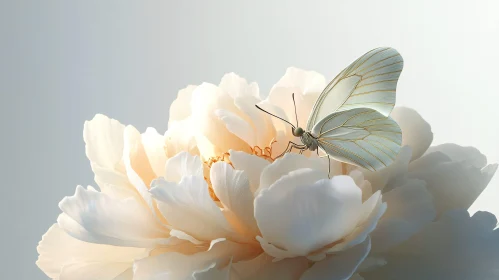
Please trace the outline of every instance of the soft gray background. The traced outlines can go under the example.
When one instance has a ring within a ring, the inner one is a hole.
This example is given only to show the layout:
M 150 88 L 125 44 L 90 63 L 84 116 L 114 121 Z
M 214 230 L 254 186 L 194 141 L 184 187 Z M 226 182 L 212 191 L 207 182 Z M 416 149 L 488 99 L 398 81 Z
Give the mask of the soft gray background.
M 266 95 L 272 84 L 280 78 L 289 65 L 322 72 L 330 78 L 364 52 L 379 46 L 396 47 L 406 59 L 398 90 L 398 104 L 411 106 L 419 111 L 432 125 L 436 143 L 451 142 L 476 146 L 494 162 L 499 161 L 499 93 L 497 89 L 499 68 L 499 4 L 493 0 L 483 1 L 340 1 L 209 1 L 12 1 L 1 2 L 0 11 L 1 173 L 1 251 L 2 279 L 47 279 L 35 266 L 37 242 L 59 214 L 57 204 L 64 196 L 73 194 L 76 184 L 93 184 L 91 172 L 84 151 L 82 136 L 83 123 L 97 113 L 102 113 L 143 130 L 150 125 L 163 132 L 167 127 L 168 109 L 178 90 L 189 84 L 198 84 L 204 81 L 218 83 L 224 73 L 233 71 L 252 81 L 260 82 L 262 94 Z M 489 209 L 498 215 L 499 179 L 497 177 L 472 209 Z

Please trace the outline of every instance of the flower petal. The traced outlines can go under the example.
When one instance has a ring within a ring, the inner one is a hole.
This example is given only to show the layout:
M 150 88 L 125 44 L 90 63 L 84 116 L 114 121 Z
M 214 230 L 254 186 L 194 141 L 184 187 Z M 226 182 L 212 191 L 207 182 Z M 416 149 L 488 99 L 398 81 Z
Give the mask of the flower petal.
M 210 171 L 210 177 L 215 194 L 220 200 L 225 207 L 235 214 L 241 223 L 254 237 L 259 233 L 254 216 L 254 210 L 253 203 L 254 199 L 250 187 L 248 179 L 244 171 L 235 170 L 228 164 L 224 162 L 218 162 L 213 164 Z
M 152 195 L 158 200 L 158 208 L 171 226 L 186 233 L 199 240 L 206 241 L 228 236 L 233 233 L 231 228 L 220 209 L 211 198 L 209 194 L 208 186 L 203 177 L 199 176 L 184 176 L 179 183 L 168 182 L 161 178 L 154 181 L 151 191 Z
M 197 146 L 195 134 L 196 134 L 195 130 L 193 129 L 192 120 L 190 118 L 180 121 L 170 121 L 168 130 L 165 133 L 165 142 L 167 155 L 167 159 L 173 157 L 179 153 L 183 151 L 187 152 L 194 155 L 199 155 L 199 150 Z
M 464 208 L 468 209 L 485 188 L 490 180 L 490 173 L 474 166 L 463 162 L 444 161 L 443 157 L 447 157 L 438 151 L 430 154 L 426 155 L 414 162 L 415 167 L 411 162 L 410 171 L 408 174 L 408 178 L 420 179 L 426 181 L 428 190 L 432 195 L 434 199 L 437 211 L 437 215 L 448 210 Z M 442 158 L 442 160 L 434 160 L 435 157 Z
M 133 261 L 146 256 L 146 249 L 140 248 L 121 247 L 83 242 L 70 236 L 55 223 L 43 236 L 37 248 L 38 254 L 37 266 L 48 276 L 53 279 L 78 279 L 88 279 L 111 280 L 124 273 L 132 266 Z M 67 274 L 70 271 L 74 273 L 71 275 Z M 73 278 L 67 277 L 72 276 Z
M 306 258 L 296 258 L 281 260 L 277 262 L 273 262 L 273 257 L 263 253 L 257 257 L 250 260 L 234 263 L 232 266 L 231 276 L 239 276 L 239 278 L 235 277 L 235 280 L 257 279 L 260 280 L 272 280 L 276 279 L 283 280 L 294 280 L 299 279 L 300 275 L 308 268 L 308 262 Z
M 244 259 L 251 258 L 259 254 L 259 252 L 255 252 L 254 247 L 249 245 L 242 244 L 222 239 L 213 240 L 209 250 L 190 255 L 186 255 L 174 252 L 170 252 L 147 258 L 137 261 L 134 265 L 134 280 L 179 279 L 195 279 L 192 277 L 195 272 L 207 270 L 215 262 L 219 265 L 223 266 L 229 263 L 231 259 L 235 262 Z
M 186 152 L 181 152 L 173 157 L 167 160 L 165 167 L 165 180 L 172 182 L 180 182 L 183 177 L 188 176 L 203 176 L 203 166 L 199 156 L 194 156 Z
M 395 107 L 392 112 L 391 116 L 397 123 L 400 127 L 402 131 L 402 145 L 405 146 L 406 145 L 412 147 L 412 161 L 422 156 L 431 144 L 433 139 L 433 134 L 431 130 L 431 126 L 414 110 L 409 108 L 403 107 Z
M 89 242 L 114 245 L 119 246 L 142 247 L 146 248 L 159 244 L 168 244 L 169 230 L 157 221 L 147 207 L 134 199 L 130 198 L 123 200 L 114 199 L 102 193 L 90 190 L 86 190 L 82 187 L 78 186 L 74 195 L 69 197 L 65 197 L 59 204 L 60 209 L 64 212 L 59 219 L 59 226 L 65 230 L 72 236 L 81 240 Z
M 467 211 L 463 209 L 448 212 L 443 215 L 439 221 L 433 222 L 415 236 L 384 254 L 387 260 L 387 264 L 372 271 L 361 273 L 366 280 L 377 279 L 405 279 L 409 280 L 432 279 L 451 279 L 474 280 L 499 279 L 499 272 L 496 267 L 499 260 L 499 232 L 496 228 L 497 220 L 492 214 L 484 212 L 478 212 L 471 217 Z
M 376 172 L 372 172 L 367 170 L 363 170 L 365 177 L 371 184 L 373 191 L 378 190 L 383 190 L 387 185 L 390 181 L 399 176 L 404 176 L 407 172 L 410 160 L 411 160 L 412 154 L 411 148 L 409 146 L 405 146 L 401 148 L 401 149 L 396 159 L 392 164 L 385 168 L 381 170 Z
M 289 257 L 298 256 L 305 256 L 312 252 L 338 240 L 353 230 L 356 225 L 361 214 L 362 198 L 361 191 L 349 176 L 337 176 L 330 179 L 323 179 L 323 173 L 319 171 L 310 169 L 299 169 L 284 176 L 273 184 L 270 188 L 261 191 L 255 200 L 255 217 L 263 238 L 260 242 L 264 244 L 268 242 L 289 252 Z
M 451 143 L 441 144 L 442 145 L 433 146 L 428 149 L 427 154 L 435 152 L 440 152 L 444 154 L 450 158 L 450 160 L 460 162 L 465 162 L 469 164 L 478 168 L 484 168 L 487 164 L 487 160 L 486 156 L 482 154 L 479 150 L 473 147 L 465 147 L 455 144 Z
M 256 146 L 256 136 L 252 126 L 245 121 L 237 115 L 227 110 L 219 109 L 215 111 L 215 115 L 224 123 L 228 131 L 229 131 L 247 143 L 252 147 Z
M 229 153 L 230 155 L 229 159 L 236 170 L 243 170 L 247 175 L 249 180 L 252 193 L 256 191 L 260 183 L 260 176 L 265 168 L 271 164 L 268 161 L 257 156 L 248 154 L 244 152 L 235 151 L 230 149 Z
M 168 125 L 170 129 L 170 123 L 176 121 L 180 121 L 185 119 L 189 117 L 191 113 L 191 105 L 192 95 L 197 86 L 190 85 L 185 88 L 179 91 L 176 99 L 172 103 L 170 107 L 169 113 L 170 117 L 169 118 L 169 123 Z
M 243 78 L 234 73 L 229 73 L 224 75 L 220 82 L 219 87 L 220 88 L 229 94 L 232 98 L 248 96 L 259 97 L 259 89 L 258 84 L 254 83 L 248 84 L 248 82 Z
M 323 178 L 327 178 L 328 165 L 326 160 L 318 158 L 308 158 L 302 155 L 287 153 L 283 157 L 278 159 L 271 164 L 266 167 L 262 172 L 260 181 L 260 185 L 258 191 L 266 189 L 283 176 L 286 175 L 292 171 L 303 168 L 309 168 L 323 172 Z
M 156 178 L 164 175 L 164 170 L 166 159 L 167 159 L 165 149 L 165 141 L 164 136 L 159 134 L 154 128 L 147 128 L 145 133 L 142 134 L 141 141 L 144 147 L 145 152 L 154 173 Z
M 371 234 L 373 245 L 372 252 L 382 252 L 406 240 L 421 230 L 425 226 L 433 221 L 436 216 L 436 212 L 433 203 L 432 195 L 427 191 L 425 181 L 414 179 L 406 180 L 403 185 L 396 188 L 384 194 L 383 197 L 388 206 L 387 211 L 376 228 Z
M 303 274 L 300 280 L 348 280 L 354 274 L 356 270 L 369 253 L 371 245 L 371 241 L 368 237 L 364 242 L 346 251 L 333 255 L 328 256 L 325 260 L 316 263 Z

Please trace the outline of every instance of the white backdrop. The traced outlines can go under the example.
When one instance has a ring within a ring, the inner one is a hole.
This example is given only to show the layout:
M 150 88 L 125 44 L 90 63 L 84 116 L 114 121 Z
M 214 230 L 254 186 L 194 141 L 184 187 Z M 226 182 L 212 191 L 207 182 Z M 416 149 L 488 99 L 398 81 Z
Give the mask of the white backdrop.
M 234 71 L 251 81 L 257 81 L 264 95 L 290 65 L 320 72 L 331 78 L 361 54 L 377 46 L 390 46 L 398 49 L 405 59 L 405 67 L 399 82 L 397 104 L 415 108 L 432 126 L 435 144 L 450 142 L 478 147 L 493 162 L 499 162 L 499 93 L 497 89 L 499 68 L 499 5 L 497 1 L 433 0 L 404 1 L 394 0 L 366 1 L 185 1 L 24 1 L 20 0 L 0 3 L 0 78 L 2 135 L 1 140 L 1 172 L 2 264 L 10 266 L 2 272 L 6 279 L 47 279 L 34 265 L 37 256 L 35 248 L 41 236 L 56 219 L 59 212 L 57 204 L 62 197 L 73 194 L 76 184 L 93 184 L 93 177 L 85 157 L 82 136 L 83 122 L 100 112 L 143 130 L 149 125 L 165 132 L 169 107 L 178 90 L 189 84 L 198 84 L 204 81 L 218 83 L 223 74 Z M 499 175 L 476 202 L 472 210 L 483 209 L 499 215 Z

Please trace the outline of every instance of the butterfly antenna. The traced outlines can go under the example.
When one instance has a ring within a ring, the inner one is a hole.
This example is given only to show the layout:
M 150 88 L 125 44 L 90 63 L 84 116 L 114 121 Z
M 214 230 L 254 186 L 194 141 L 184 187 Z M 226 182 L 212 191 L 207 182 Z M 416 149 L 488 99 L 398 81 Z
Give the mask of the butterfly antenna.
M 294 94 L 293 92 L 292 96 L 294 107 L 295 113 L 296 123 L 296 127 L 299 127 L 298 119 L 297 114 L 297 110 L 295 100 Z
M 273 114 L 272 114 L 269 112 L 263 109 L 257 105 L 255 105 L 255 107 L 262 111 L 266 113 L 283 121 L 289 124 L 294 128 L 292 129 L 296 129 L 296 128 L 293 124 L 286 120 Z

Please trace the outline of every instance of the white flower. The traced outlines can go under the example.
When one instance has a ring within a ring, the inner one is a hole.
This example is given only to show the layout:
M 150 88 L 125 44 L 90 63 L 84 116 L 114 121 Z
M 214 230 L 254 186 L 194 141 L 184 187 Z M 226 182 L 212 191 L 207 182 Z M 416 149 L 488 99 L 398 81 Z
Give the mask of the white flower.
M 436 248 L 455 254 L 450 247 L 437 247 L 438 240 L 466 232 L 471 232 L 450 245 L 472 242 L 484 233 L 487 244 L 497 243 L 491 228 L 494 221 L 484 216 L 449 218 L 448 211 L 468 208 L 486 186 L 497 169 L 497 165 L 487 165 L 486 158 L 475 149 L 449 144 L 430 147 L 433 136 L 430 126 L 413 109 L 395 108 L 391 115 L 402 128 L 404 145 L 394 164 L 378 172 L 372 172 L 331 160 L 332 178 L 328 178 L 328 162 L 312 153 L 290 154 L 275 160 L 290 140 L 301 141 L 292 135 L 289 125 L 256 109 L 255 104 L 293 123 L 296 116 L 291 96 L 295 93 L 298 123 L 304 126 L 314 103 L 325 84 L 324 76 L 314 72 L 289 68 L 264 100 L 259 97 L 258 87 L 233 74 L 225 75 L 218 86 L 207 83 L 180 91 L 170 110 L 169 130 L 162 136 L 149 127 L 143 135 L 132 127 L 100 115 L 85 124 L 84 135 L 86 151 L 100 189 L 77 187 L 75 194 L 62 200 L 60 206 L 62 214 L 40 241 L 38 266 L 52 279 L 146 280 L 151 279 L 232 280 L 269 279 L 300 280 L 319 279 L 400 279 L 404 268 L 421 277 L 408 279 L 454 279 L 456 274 L 446 269 L 466 260 L 476 267 L 467 279 L 486 279 L 495 273 L 493 266 L 477 265 L 479 260 L 498 257 L 490 252 L 473 263 L 468 259 L 457 257 L 439 265 L 445 254 L 434 257 Z M 425 274 L 418 263 L 427 267 L 430 260 L 438 268 Z M 466 246 L 461 254 L 475 256 L 482 252 Z M 458 223 L 462 230 L 454 231 Z M 410 256 L 417 256 L 416 263 Z

